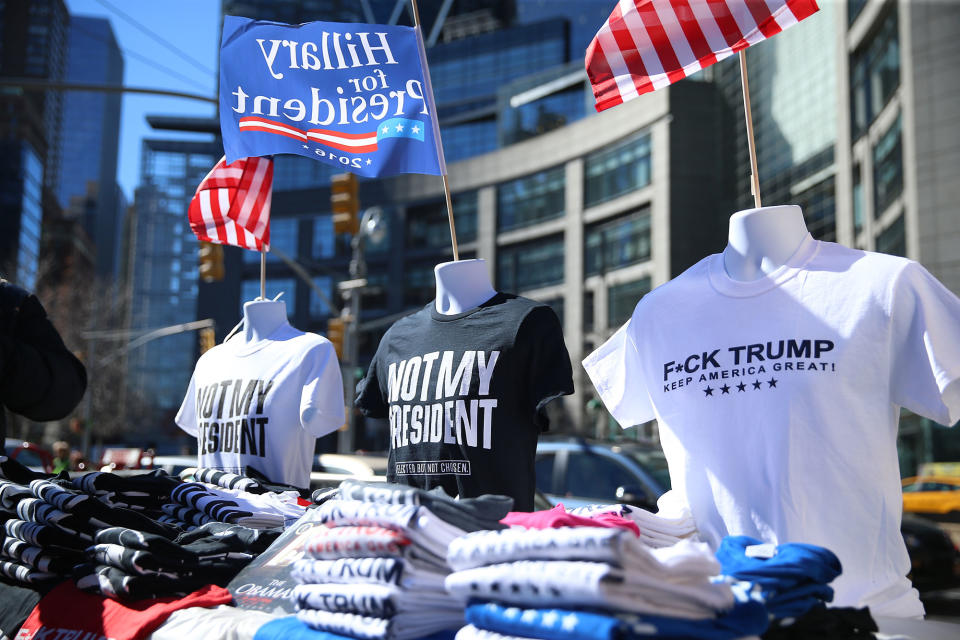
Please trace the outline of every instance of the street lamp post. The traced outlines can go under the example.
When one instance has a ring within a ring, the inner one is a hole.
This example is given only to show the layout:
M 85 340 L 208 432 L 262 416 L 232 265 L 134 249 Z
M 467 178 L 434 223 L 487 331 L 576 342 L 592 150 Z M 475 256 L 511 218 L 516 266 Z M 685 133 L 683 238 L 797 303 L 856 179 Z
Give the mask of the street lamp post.
M 340 283 L 338 287 L 344 299 L 343 311 L 341 315 L 345 321 L 344 342 L 344 359 L 342 370 L 345 391 L 347 419 L 347 427 L 338 434 L 338 452 L 343 453 L 351 453 L 355 450 L 357 427 L 356 413 L 354 409 L 355 385 L 354 373 L 359 365 L 359 322 L 361 310 L 361 298 L 367 283 L 366 276 L 367 270 L 365 258 L 366 241 L 380 242 L 385 234 L 382 208 L 372 207 L 365 210 L 361 219 L 358 231 L 351 240 L 352 255 L 349 270 L 351 279 Z

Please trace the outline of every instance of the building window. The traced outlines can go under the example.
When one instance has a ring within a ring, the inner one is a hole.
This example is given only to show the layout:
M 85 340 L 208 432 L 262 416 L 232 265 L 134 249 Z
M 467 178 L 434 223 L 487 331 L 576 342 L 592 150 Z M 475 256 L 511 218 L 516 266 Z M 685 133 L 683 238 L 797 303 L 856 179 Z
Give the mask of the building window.
M 851 113 L 853 137 L 858 138 L 864 133 L 898 88 L 900 80 L 900 68 L 897 13 L 895 8 L 887 12 L 878 30 L 852 55 L 850 64 L 851 74 Z
M 825 241 L 835 241 L 836 237 L 835 206 L 835 186 L 834 181 L 832 177 L 811 187 L 805 191 L 795 196 L 795 201 L 802 209 L 808 229 L 814 238 Z
M 647 133 L 631 138 L 615 147 L 588 155 L 585 160 L 585 187 L 584 206 L 589 207 L 614 198 L 649 184 L 651 171 L 651 150 L 650 137 Z
M 286 304 L 287 316 L 294 316 L 296 305 L 296 281 L 292 278 L 267 278 L 265 282 L 265 291 L 267 299 L 272 300 L 280 293 L 284 294 L 278 299 Z M 247 302 L 254 301 L 260 294 L 260 279 L 243 280 L 241 287 L 241 315 L 243 306 Z
M 583 87 L 578 85 L 574 88 L 558 92 L 514 108 L 504 109 L 501 113 L 501 146 L 514 144 L 564 126 L 584 117 L 585 107 Z
M 290 258 L 294 259 L 298 258 L 298 218 L 287 217 L 289 218 L 274 218 L 270 220 L 270 233 L 269 242 L 270 250 L 266 254 L 267 262 L 279 262 L 280 258 L 275 254 L 274 250 L 281 252 Z M 245 250 L 243 254 L 245 263 L 258 263 L 260 259 L 260 252 Z
M 617 285 L 613 285 L 608 288 L 608 311 L 607 326 L 611 328 L 620 326 L 630 318 L 639 300 L 650 291 L 650 278 L 646 277 L 639 280 Z
M 517 292 L 554 284 L 561 283 L 564 277 L 564 257 L 563 234 L 558 234 L 533 241 L 500 247 L 497 252 L 497 285 L 500 291 Z
M 861 167 L 858 163 L 853 170 L 853 185 L 852 190 L 854 231 L 856 236 L 862 231 L 864 224 L 864 213 L 863 190 L 861 171 Z
M 421 248 L 425 247 L 446 249 L 451 246 L 451 240 L 447 209 L 445 199 L 408 208 L 406 215 L 406 236 L 407 246 L 413 248 Z M 468 193 L 453 195 L 452 200 L 455 226 L 458 243 L 472 242 L 476 239 L 478 199 L 476 190 Z
M 498 229 L 504 231 L 519 228 L 563 216 L 565 203 L 564 196 L 564 166 L 560 166 L 502 184 L 498 189 Z
M 389 289 L 388 277 L 386 273 L 381 272 L 367 275 L 367 284 L 362 293 L 362 309 L 366 312 L 380 312 L 386 309 L 388 304 L 388 297 L 387 293 Z
M 905 228 L 904 221 L 904 216 L 901 214 L 890 226 L 879 234 L 876 239 L 876 251 L 879 252 L 904 257 L 906 256 Z
M 897 119 L 887 132 L 882 135 L 873 150 L 874 176 L 874 217 L 878 219 L 883 212 L 902 192 L 903 184 L 903 166 L 901 136 L 901 118 L 898 114 Z
M 593 275 L 648 260 L 651 254 L 650 228 L 651 224 L 649 207 L 645 207 L 640 210 L 620 217 L 612 221 L 607 221 L 589 226 L 586 231 L 585 246 L 585 275 Z
M 323 298 L 311 287 L 309 293 L 309 309 L 311 318 L 319 318 L 331 315 L 332 311 L 327 301 L 332 300 L 333 292 L 333 281 L 331 277 L 327 276 L 313 277 L 313 285 L 327 296 L 327 300 Z
M 867 3 L 867 0 L 848 0 L 848 24 L 852 25 Z
M 21 155 L 22 170 L 23 174 L 20 225 L 18 240 L 16 274 L 17 284 L 31 291 L 35 289 L 38 276 L 41 238 L 43 166 L 39 158 L 25 143 Z
M 333 229 L 332 215 L 327 214 L 318 216 L 313 219 L 313 230 L 311 256 L 315 259 L 326 259 L 335 257 L 336 251 L 336 238 Z
M 595 298 L 593 290 L 584 290 L 583 297 L 583 326 L 584 332 L 590 332 L 594 330 L 595 326 Z
M 543 303 L 551 307 L 556 314 L 562 327 L 564 320 L 564 312 L 565 300 L 563 296 L 560 296 L 542 300 Z
M 434 261 L 405 264 L 403 277 L 404 283 L 404 305 L 408 307 L 424 305 L 435 297 L 435 288 Z

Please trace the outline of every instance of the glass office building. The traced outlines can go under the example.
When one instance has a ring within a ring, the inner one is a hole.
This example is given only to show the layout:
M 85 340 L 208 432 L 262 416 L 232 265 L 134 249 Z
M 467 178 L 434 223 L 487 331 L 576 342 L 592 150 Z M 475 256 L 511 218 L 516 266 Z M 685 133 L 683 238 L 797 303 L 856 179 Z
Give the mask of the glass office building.
M 147 139 L 143 143 L 140 185 L 136 193 L 133 244 L 132 304 L 130 327 L 135 330 L 148 330 L 192 321 L 197 318 L 197 268 L 198 242 L 191 230 L 185 213 L 197 186 L 222 154 L 211 143 Z M 197 338 L 193 332 L 172 335 L 149 342 L 130 353 L 128 363 L 132 385 L 149 403 L 163 410 L 177 409 L 182 401 L 195 361 Z
M 67 211 L 84 218 L 81 223 L 97 247 L 96 270 L 99 276 L 113 277 L 117 270 L 117 255 L 120 249 L 121 209 L 116 184 L 121 106 L 122 94 L 84 91 L 73 91 L 64 93 L 64 110 L 62 134 L 62 165 L 66 170 L 62 172 L 58 189 L 59 202 Z M 124 61 L 108 19 L 71 15 L 66 78 L 68 82 L 110 85 L 123 85 Z

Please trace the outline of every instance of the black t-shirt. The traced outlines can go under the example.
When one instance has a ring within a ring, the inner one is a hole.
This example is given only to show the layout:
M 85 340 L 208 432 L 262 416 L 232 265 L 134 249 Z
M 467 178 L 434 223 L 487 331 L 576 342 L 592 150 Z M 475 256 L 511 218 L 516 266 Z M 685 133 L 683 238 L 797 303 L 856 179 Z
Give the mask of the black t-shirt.
M 383 337 L 365 378 L 358 385 L 356 406 L 368 417 L 390 418 L 390 441 L 388 480 L 426 489 L 440 486 L 452 496 L 475 497 L 484 494 L 502 494 L 514 498 L 516 510 L 532 510 L 535 484 L 534 461 L 538 435 L 549 428 L 544 406 L 556 397 L 573 393 L 572 371 L 559 320 L 549 306 L 514 295 L 499 293 L 482 305 L 457 315 L 438 314 L 433 303 L 394 324 Z

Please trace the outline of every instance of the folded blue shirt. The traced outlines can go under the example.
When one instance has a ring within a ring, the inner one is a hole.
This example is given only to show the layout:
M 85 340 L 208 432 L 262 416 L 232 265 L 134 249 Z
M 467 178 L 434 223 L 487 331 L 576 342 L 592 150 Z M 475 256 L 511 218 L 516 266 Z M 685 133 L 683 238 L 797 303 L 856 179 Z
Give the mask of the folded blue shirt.
M 693 637 L 705 640 L 725 640 L 761 634 L 768 626 L 767 612 L 763 604 L 754 600 L 739 601 L 731 610 L 714 619 L 694 620 L 670 618 L 658 616 L 626 614 L 612 615 L 595 612 L 565 609 L 526 609 L 506 606 L 493 602 L 473 602 L 466 608 L 465 619 L 476 627 L 506 635 L 555 640 L 632 640 L 645 638 L 684 639 Z
M 815 545 L 800 543 L 788 543 L 776 546 L 776 553 L 771 557 L 751 557 L 746 554 L 747 546 L 762 545 L 762 541 L 746 536 L 728 536 L 723 539 L 716 554 L 724 575 L 759 585 L 769 613 L 776 618 L 801 616 L 814 606 L 833 599 L 833 590 L 827 585 L 843 571 L 839 560 L 830 550 Z
M 286 616 L 271 621 L 260 627 L 256 632 L 253 640 L 355 640 L 352 637 L 313 629 L 302 622 L 295 616 Z M 454 640 L 456 630 L 439 632 L 425 636 L 420 640 Z
M 809 582 L 827 584 L 839 576 L 842 570 L 840 562 L 836 555 L 828 549 L 814 545 L 799 543 L 787 543 L 776 546 L 776 554 L 769 558 L 746 556 L 746 547 L 763 544 L 761 541 L 747 536 L 727 536 L 722 541 L 716 555 L 721 565 L 723 574 L 752 582 L 779 591 Z

